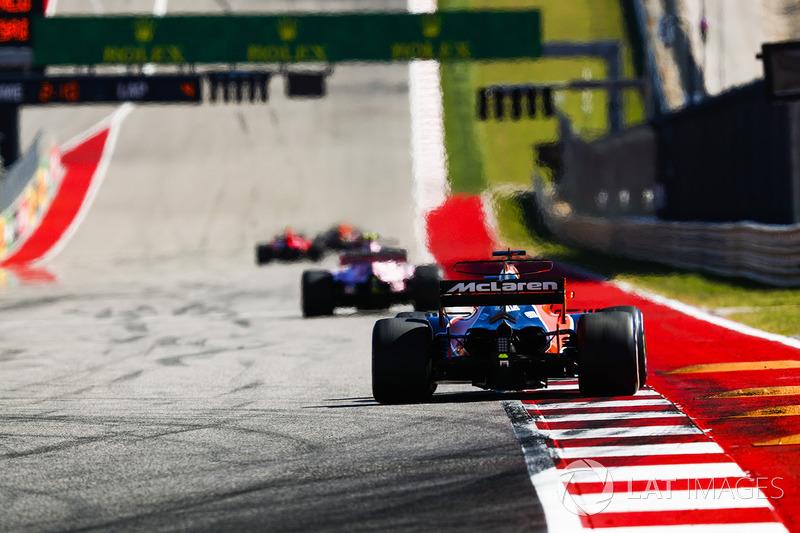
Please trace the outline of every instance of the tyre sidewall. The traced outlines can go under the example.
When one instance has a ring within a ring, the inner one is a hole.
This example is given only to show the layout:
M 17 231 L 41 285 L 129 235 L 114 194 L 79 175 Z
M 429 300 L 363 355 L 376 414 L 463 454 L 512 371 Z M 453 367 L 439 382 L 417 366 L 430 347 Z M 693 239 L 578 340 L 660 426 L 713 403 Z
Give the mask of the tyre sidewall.
M 581 393 L 586 396 L 619 396 L 635 394 L 639 389 L 638 364 L 634 319 L 631 313 L 622 311 L 609 311 L 600 313 L 590 313 L 581 316 L 578 323 L 579 385 Z
M 608 308 L 602 309 L 601 312 L 614 312 L 619 311 L 628 312 L 633 314 L 636 331 L 638 368 L 639 376 L 639 388 L 643 387 L 646 383 L 648 375 L 647 358 L 646 342 L 643 313 L 640 309 L 634 306 L 614 306 Z
M 435 389 L 435 384 L 432 379 L 432 359 L 431 355 L 432 337 L 432 330 L 427 322 L 414 318 L 390 318 L 377 321 L 373 329 L 372 346 L 372 385 L 374 398 L 380 403 L 410 403 L 428 400 Z
M 333 276 L 330 272 L 323 270 L 308 270 L 303 272 L 301 280 L 301 305 L 304 316 L 309 317 L 317 316 L 332 315 L 335 307 L 335 288 Z

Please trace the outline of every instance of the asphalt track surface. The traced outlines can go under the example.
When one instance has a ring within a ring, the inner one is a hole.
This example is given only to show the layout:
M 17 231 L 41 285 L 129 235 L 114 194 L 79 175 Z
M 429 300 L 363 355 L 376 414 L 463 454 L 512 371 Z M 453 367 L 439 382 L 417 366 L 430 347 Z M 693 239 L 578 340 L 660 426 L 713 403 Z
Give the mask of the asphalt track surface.
M 468 393 L 444 395 L 431 404 L 383 407 L 371 400 L 369 370 L 370 331 L 376 317 L 355 315 L 304 321 L 295 305 L 300 266 L 275 266 L 261 272 L 225 265 L 185 279 L 74 287 L 48 287 L 6 295 L 2 310 L 3 405 L 0 428 L 3 438 L 0 530 L 15 531 L 133 530 L 148 531 L 203 530 L 322 531 L 361 530 L 535 530 L 541 517 L 516 439 L 495 395 Z
M 299 306 L 299 278 L 306 265 L 280 264 L 258 269 L 253 262 L 253 245 L 289 225 L 313 233 L 343 219 L 393 238 L 416 254 L 414 243 L 407 66 L 336 66 L 325 100 L 287 101 L 273 79 L 269 104 L 136 108 L 123 122 L 112 161 L 89 213 L 65 249 L 46 266 L 60 281 L 35 285 L 9 283 L 0 305 L 0 363 L 2 367 L 0 443 L 0 531 L 138 530 L 145 531 L 539 530 L 543 520 L 519 445 L 496 395 L 456 387 L 427 405 L 385 407 L 372 401 L 370 385 L 370 334 L 377 315 L 340 314 L 331 318 L 303 320 Z M 24 143 L 40 129 L 59 142 L 72 138 L 114 111 L 113 107 L 25 109 L 21 120 Z M 149 11 L 153 2 L 85 2 L 59 0 L 59 12 Z M 264 2 L 172 2 L 169 10 L 263 9 Z M 308 8 L 312 2 L 283 2 L 285 8 Z M 347 9 L 367 2 L 337 2 Z

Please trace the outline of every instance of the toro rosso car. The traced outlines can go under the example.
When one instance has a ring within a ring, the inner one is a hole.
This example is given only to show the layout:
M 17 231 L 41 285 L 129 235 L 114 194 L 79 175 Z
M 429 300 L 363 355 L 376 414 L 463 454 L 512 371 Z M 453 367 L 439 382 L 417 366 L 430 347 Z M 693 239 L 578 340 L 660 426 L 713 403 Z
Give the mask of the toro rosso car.
M 386 248 L 374 241 L 366 244 L 363 249 L 345 251 L 340 254 L 340 267 L 337 271 L 317 270 L 307 270 L 303 272 L 301 286 L 301 303 L 304 316 L 309 317 L 333 314 L 335 307 L 355 307 L 359 309 L 384 309 L 399 303 L 412 303 L 416 310 L 429 310 L 438 308 L 439 268 L 435 265 L 425 265 L 415 266 L 408 263 L 406 250 L 399 248 Z
M 256 245 L 256 262 L 258 266 L 275 260 L 294 261 L 307 258 L 317 262 L 323 256 L 323 250 L 302 235 L 296 233 L 291 229 L 286 229 L 284 233 L 275 237 L 273 240 L 267 243 L 260 243 Z
M 596 310 L 569 310 L 565 278 L 545 277 L 552 268 L 552 262 L 517 258 L 525 251 L 493 252 L 497 260 L 456 262 L 455 271 L 478 279 L 440 281 L 439 313 L 405 312 L 391 318 L 378 320 L 373 329 L 372 344 L 372 385 L 374 398 L 381 403 L 398 403 L 422 401 L 430 398 L 439 383 L 468 383 L 484 389 L 517 391 L 547 387 L 549 379 L 578 376 L 580 393 L 585 396 L 634 395 L 647 379 L 646 345 L 642 312 L 634 306 L 619 306 Z

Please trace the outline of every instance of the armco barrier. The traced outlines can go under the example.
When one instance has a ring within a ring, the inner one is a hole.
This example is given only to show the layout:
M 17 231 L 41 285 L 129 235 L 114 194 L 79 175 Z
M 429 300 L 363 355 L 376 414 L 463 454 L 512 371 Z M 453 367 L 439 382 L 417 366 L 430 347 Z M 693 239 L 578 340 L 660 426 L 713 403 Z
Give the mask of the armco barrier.
M 537 182 L 536 195 L 540 215 L 548 229 L 561 241 L 606 253 L 662 263 L 681 268 L 728 276 L 745 278 L 771 285 L 787 287 L 800 287 L 800 224 L 786 225 L 766 225 L 747 222 L 719 223 L 661 221 L 653 218 L 628 218 L 604 219 L 571 214 L 566 206 L 556 204 L 553 197 Z

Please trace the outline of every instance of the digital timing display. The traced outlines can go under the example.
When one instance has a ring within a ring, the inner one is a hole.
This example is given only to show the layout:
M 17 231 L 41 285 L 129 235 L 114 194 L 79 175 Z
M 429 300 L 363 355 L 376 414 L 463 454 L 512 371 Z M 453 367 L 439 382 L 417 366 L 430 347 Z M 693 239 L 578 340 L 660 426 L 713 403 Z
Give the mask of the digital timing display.
M 66 104 L 131 102 L 154 103 L 198 103 L 202 102 L 201 85 L 201 77 L 197 75 L 163 75 L 145 76 L 134 76 L 96 77 L 88 76 L 68 76 L 6 80 L 0 79 L 0 104 Z
M 30 46 L 32 41 L 31 28 L 32 28 L 31 19 L 34 16 L 43 14 L 43 0 L 0 0 L 0 46 Z

